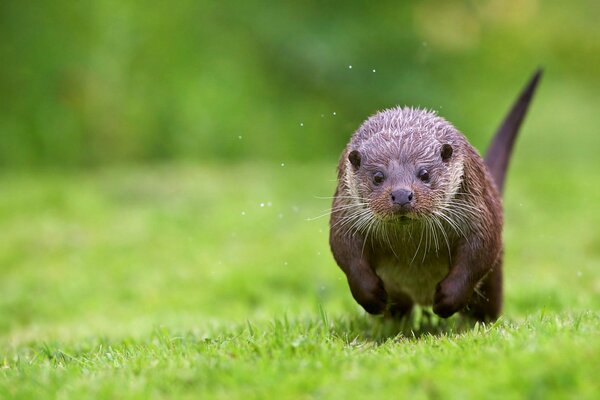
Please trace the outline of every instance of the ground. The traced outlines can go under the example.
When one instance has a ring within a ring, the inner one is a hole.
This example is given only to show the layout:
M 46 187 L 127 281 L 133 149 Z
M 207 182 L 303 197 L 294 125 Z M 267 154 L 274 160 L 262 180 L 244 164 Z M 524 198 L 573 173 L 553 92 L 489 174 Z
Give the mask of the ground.
M 190 398 L 428 398 L 597 398 L 600 388 L 596 374 L 600 357 L 600 205 L 600 172 L 584 163 L 549 164 L 543 158 L 525 163 L 517 158 L 507 182 L 505 249 L 506 294 L 504 315 L 496 324 L 478 325 L 456 318 L 444 322 L 419 309 L 409 320 L 393 323 L 365 315 L 352 299 L 343 275 L 332 260 L 327 243 L 327 217 L 314 218 L 327 212 L 335 183 L 335 163 L 305 165 L 285 160 L 269 163 L 116 167 L 84 172 L 5 172 L 0 175 L 0 398 L 158 398 L 168 396 Z

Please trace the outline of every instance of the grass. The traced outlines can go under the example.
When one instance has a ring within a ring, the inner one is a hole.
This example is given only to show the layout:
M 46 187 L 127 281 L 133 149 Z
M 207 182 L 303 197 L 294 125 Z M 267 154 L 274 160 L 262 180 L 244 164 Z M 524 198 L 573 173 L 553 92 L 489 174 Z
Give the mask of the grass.
M 598 389 L 595 369 L 598 359 L 597 328 L 600 321 L 597 315 L 587 313 L 576 317 L 558 316 L 528 320 L 518 323 L 503 322 L 458 334 L 451 331 L 440 334 L 428 334 L 418 337 L 377 333 L 373 336 L 373 324 L 363 318 L 334 320 L 327 324 L 320 320 L 298 320 L 278 319 L 268 323 L 240 325 L 236 327 L 177 333 L 159 327 L 141 339 L 121 339 L 87 338 L 75 344 L 46 343 L 24 348 L 6 365 L 4 374 L 12 383 L 3 391 L 6 396 L 17 394 L 25 398 L 38 398 L 42 394 L 55 393 L 62 397 L 134 397 L 145 398 L 169 395 L 191 398 L 200 394 L 223 398 L 286 398 L 309 397 L 340 398 L 391 397 L 517 398 L 594 397 Z
M 531 158 L 527 163 L 517 157 L 507 186 L 506 213 L 506 303 L 504 318 L 492 325 L 477 325 L 455 318 L 443 322 L 420 309 L 410 319 L 397 324 L 366 316 L 352 300 L 343 277 L 330 256 L 327 243 L 327 218 L 306 221 L 327 209 L 334 184 L 334 164 L 256 164 L 196 166 L 124 167 L 81 173 L 4 173 L 0 178 L 0 398 L 366 398 L 451 398 L 597 398 L 600 388 L 596 374 L 600 352 L 600 203 L 600 171 L 584 163 L 552 164 Z

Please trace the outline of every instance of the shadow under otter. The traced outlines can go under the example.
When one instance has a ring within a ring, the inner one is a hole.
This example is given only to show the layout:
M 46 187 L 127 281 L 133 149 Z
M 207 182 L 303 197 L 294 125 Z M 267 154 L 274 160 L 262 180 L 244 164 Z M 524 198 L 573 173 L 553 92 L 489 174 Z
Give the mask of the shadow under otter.
M 433 112 L 410 108 L 394 108 L 377 113 L 364 122 L 354 134 L 343 153 L 338 166 L 338 183 L 333 202 L 330 224 L 330 244 L 335 260 L 346 275 L 353 297 L 369 313 L 403 317 L 416 305 L 433 306 L 433 312 L 445 319 L 459 311 L 481 321 L 496 320 L 500 314 L 502 306 L 502 234 L 503 218 L 501 197 L 510 156 L 515 139 L 541 75 L 538 69 L 528 83 L 496 133 L 484 160 L 455 127 Z

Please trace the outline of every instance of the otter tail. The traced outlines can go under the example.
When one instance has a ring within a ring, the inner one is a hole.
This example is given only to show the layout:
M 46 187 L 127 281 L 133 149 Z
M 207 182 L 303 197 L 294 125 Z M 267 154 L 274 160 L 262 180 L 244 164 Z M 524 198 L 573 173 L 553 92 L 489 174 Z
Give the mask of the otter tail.
M 525 116 L 539 80 L 542 74 L 542 69 L 538 69 L 533 75 L 497 131 L 489 147 L 485 156 L 485 162 L 497 186 L 498 190 L 502 193 L 507 169 L 513 145 L 522 122 Z

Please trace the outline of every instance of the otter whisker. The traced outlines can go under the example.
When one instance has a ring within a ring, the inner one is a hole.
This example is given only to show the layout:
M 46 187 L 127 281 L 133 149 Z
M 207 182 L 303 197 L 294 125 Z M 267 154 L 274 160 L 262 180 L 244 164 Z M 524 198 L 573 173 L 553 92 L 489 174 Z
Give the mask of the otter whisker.
M 437 218 L 432 218 L 435 223 L 439 228 L 445 241 L 447 247 L 449 259 L 451 263 L 452 258 L 449 240 L 446 232 L 441 221 Z
M 312 197 L 318 199 L 322 200 L 326 200 L 343 199 L 352 199 L 361 200 L 363 199 L 359 196 L 344 195 L 340 195 L 338 196 L 323 196 L 325 197 L 319 196 L 314 196 Z
M 391 240 L 390 239 L 390 235 L 389 231 L 391 230 L 385 228 L 384 224 L 381 224 L 382 228 L 382 232 L 385 233 L 385 239 L 388 245 L 388 246 L 396 258 L 398 258 L 398 255 L 395 250 Z
M 335 227 L 339 225 L 344 225 L 348 222 L 356 221 L 355 220 L 356 218 L 362 216 L 360 215 L 368 212 L 368 210 L 366 209 L 355 209 L 350 213 L 339 218 L 339 220 L 332 224 L 331 227 Z
M 314 217 L 310 217 L 306 218 L 306 221 L 312 221 L 328 216 L 337 211 L 341 211 L 351 209 L 357 206 L 353 205 L 351 206 L 347 205 L 345 206 L 340 206 L 332 209 L 328 211 L 324 210 L 323 209 L 323 214 Z M 368 204 L 363 204 L 366 205 Z
M 466 237 L 466 234 L 462 228 L 457 224 L 455 220 L 445 213 L 446 212 L 452 214 L 452 212 L 448 210 L 440 210 L 440 212 L 436 212 L 436 214 L 446 222 L 460 237 Z
M 479 207 L 463 199 L 457 199 L 455 198 L 448 202 L 448 206 L 452 207 L 453 206 L 457 206 L 461 208 L 470 210 L 476 212 L 482 212 L 483 210 Z
M 374 218 L 373 220 L 372 218 L 368 224 L 367 230 L 363 244 L 361 251 L 361 259 L 364 255 L 364 249 L 369 237 L 370 232 L 372 227 L 375 222 Z
M 429 222 L 433 235 L 435 245 L 435 249 L 436 255 L 437 255 L 439 248 L 439 241 L 438 241 L 436 225 L 434 223 L 434 219 L 430 217 L 428 217 Z
M 422 259 L 421 264 L 423 264 L 429 248 L 429 230 L 427 229 L 427 225 L 423 222 L 421 226 L 422 231 L 423 229 L 424 234 L 424 238 L 425 240 L 423 250 L 423 255 Z
M 409 264 L 411 264 L 412 265 L 420 249 L 422 241 L 424 235 L 424 231 L 421 225 L 421 233 L 416 251 L 411 260 Z
M 446 211 L 464 225 L 468 226 L 471 225 L 471 221 L 478 213 L 465 209 L 464 209 L 452 207 L 447 209 L 446 210 Z
M 338 230 L 345 229 L 344 235 L 354 231 L 355 228 L 360 226 L 363 222 L 365 218 L 368 218 L 369 211 L 365 210 L 366 211 L 360 211 L 348 216 L 343 218 L 338 221 L 333 225 L 332 225 L 331 229 L 336 229 Z
M 361 213 L 359 218 L 358 219 L 355 224 L 354 224 L 349 228 L 352 232 L 352 235 L 355 235 L 356 233 L 363 232 L 368 228 L 369 228 L 372 221 L 373 220 L 372 213 L 367 209 L 365 213 Z
M 427 224 L 427 230 L 429 231 L 430 239 L 431 242 L 430 245 L 437 256 L 439 245 L 438 247 L 437 233 L 433 224 L 430 217 L 428 215 L 425 220 Z
M 370 220 L 370 212 L 367 208 L 365 210 L 356 214 L 355 218 L 347 220 L 349 225 L 345 233 L 346 234 L 350 234 L 355 235 L 358 231 L 362 229 L 366 223 Z M 345 225 L 347 224 L 343 224 L 342 227 Z

